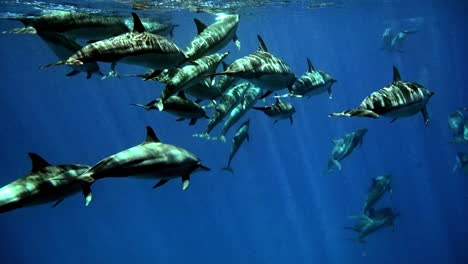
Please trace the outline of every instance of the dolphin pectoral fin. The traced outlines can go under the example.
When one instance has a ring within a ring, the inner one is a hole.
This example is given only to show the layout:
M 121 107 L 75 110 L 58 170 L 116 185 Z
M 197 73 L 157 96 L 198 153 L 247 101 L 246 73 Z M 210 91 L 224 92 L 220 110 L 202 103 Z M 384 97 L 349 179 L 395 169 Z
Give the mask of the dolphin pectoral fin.
M 331 160 L 333 163 L 338 169 L 339 170 L 341 171 L 342 170 L 342 166 L 340 162 L 338 160 L 332 159 Z
M 233 40 L 238 50 L 242 49 L 241 48 L 241 44 L 239 40 L 237 35 L 235 34 L 233 38 Z
M 329 99 L 332 99 L 333 95 L 331 87 L 329 87 L 327 91 L 328 91 Z
M 185 120 L 185 118 L 181 117 L 175 120 L 178 122 Z
M 51 207 L 52 208 L 53 208 L 60 204 L 64 199 L 60 199 L 56 201 Z
M 229 166 L 225 166 L 227 167 L 223 167 L 222 170 L 229 171 L 230 173 L 234 174 L 233 168 Z
M 85 206 L 88 206 L 92 200 L 92 192 L 89 184 L 85 185 L 84 185 L 82 189 L 82 192 L 85 198 Z
M 161 179 L 159 182 L 152 187 L 154 189 L 159 187 L 165 184 L 170 180 L 166 179 Z
M 272 94 L 273 92 L 269 90 L 270 91 L 265 92 L 259 99 L 260 100 L 265 98 Z
M 183 185 L 182 189 L 185 190 L 189 187 L 190 181 L 190 175 L 184 175 L 186 176 L 182 176 L 182 181 Z
M 196 118 L 192 118 L 189 123 L 190 126 L 192 126 L 196 124 L 197 120 Z
M 81 72 L 77 70 L 73 70 L 65 75 L 68 77 L 75 76 L 76 75 L 80 73 Z
M 291 116 L 289 117 L 290 121 L 291 126 L 293 123 L 293 117 Z
M 428 126 L 430 120 L 429 119 L 429 115 L 427 109 L 427 108 L 428 107 L 424 106 L 421 111 L 422 115 L 424 120 L 425 126 Z

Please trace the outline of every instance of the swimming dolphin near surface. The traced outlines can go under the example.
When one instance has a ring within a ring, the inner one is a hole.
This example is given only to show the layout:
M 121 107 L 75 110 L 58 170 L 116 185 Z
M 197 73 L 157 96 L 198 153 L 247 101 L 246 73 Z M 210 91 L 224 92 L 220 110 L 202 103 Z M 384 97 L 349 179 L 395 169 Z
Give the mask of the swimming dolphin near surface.
M 166 85 L 160 96 L 161 100 L 157 104 L 158 109 L 162 111 L 164 108 L 164 101 L 171 96 L 192 86 L 202 81 L 206 78 L 206 74 L 214 72 L 220 63 L 220 62 L 230 53 L 226 52 L 222 54 L 214 54 L 202 57 L 194 61 L 194 65 L 187 65 L 182 68 L 178 69 L 169 70 L 169 72 L 161 78 L 157 77 L 159 81 L 165 83 Z
M 109 177 L 131 177 L 147 179 L 159 179 L 159 181 L 153 188 L 161 186 L 170 180 L 178 177 L 182 177 L 183 186 L 183 190 L 188 188 L 191 174 L 197 171 L 209 171 L 210 169 L 202 164 L 199 158 L 185 149 L 160 142 L 152 128 L 148 126 L 146 140 L 140 144 L 115 154 L 104 159 L 89 169 L 80 177 L 90 182 L 99 179 Z
M 289 96 L 294 97 L 312 96 L 321 94 L 325 92 L 328 92 L 329 97 L 332 98 L 332 85 L 337 82 L 334 78 L 327 73 L 322 71 L 315 70 L 309 58 L 307 58 L 308 67 L 308 71 L 298 78 L 291 88 L 289 94 L 280 96 L 281 97 L 285 97 Z
M 332 171 L 333 166 L 336 166 L 340 171 L 342 168 L 340 161 L 347 157 L 358 147 L 362 145 L 364 135 L 366 134 L 368 130 L 364 128 L 365 129 L 359 129 L 350 133 L 346 134 L 344 137 L 333 141 L 334 146 L 332 152 L 331 156 L 328 162 L 327 174 Z
M 426 106 L 429 100 L 434 94 L 421 85 L 413 82 L 406 82 L 401 80 L 398 69 L 394 66 L 393 69 L 394 76 L 392 84 L 377 91 L 372 93 L 364 99 L 358 108 L 347 110 L 341 112 L 329 114 L 330 117 L 340 116 L 344 116 L 348 117 L 355 116 L 377 118 L 383 116 L 392 118 L 392 123 L 399 118 L 411 116 L 421 112 L 426 126 L 429 124 L 429 116 Z
M 249 129 L 250 119 L 249 119 L 243 123 L 238 129 L 232 141 L 231 149 L 227 166 L 222 169 L 225 170 L 229 171 L 233 174 L 233 168 L 232 170 L 231 163 L 233 158 L 245 140 L 249 141 Z
M 228 67 L 225 71 L 213 74 L 216 75 L 225 75 L 244 79 L 251 82 L 262 89 L 268 91 L 261 97 L 263 98 L 275 91 L 291 87 L 296 78 L 290 67 L 283 61 L 269 52 L 263 40 L 260 36 L 258 36 L 259 45 L 258 50 L 246 56 L 236 60 L 231 64 Z
M 193 135 L 196 137 L 200 137 L 209 139 L 210 138 L 209 134 L 215 126 L 219 124 L 224 118 L 234 107 L 240 103 L 246 90 L 253 85 L 249 82 L 243 82 L 233 87 L 226 92 L 221 98 L 220 102 L 216 106 L 215 111 L 213 115 L 209 120 L 206 130 L 203 134 L 199 134 Z
M 101 61 L 102 62 L 119 62 L 141 66 L 156 69 L 162 69 L 171 68 L 183 62 L 186 58 L 183 52 L 172 42 L 161 36 L 146 32 L 138 16 L 134 13 L 132 13 L 134 21 L 134 27 L 132 31 L 118 36 L 89 44 L 78 51 L 67 59 L 40 67 L 44 68 L 57 65 L 82 65 L 85 63 Z
M 450 143 L 468 143 L 468 120 L 465 119 L 464 114 L 462 111 L 464 109 L 460 109 L 450 114 L 448 121 L 449 127 L 452 131 L 453 136 L 453 140 L 450 141 Z
M 194 125 L 198 119 L 203 118 L 209 118 L 206 114 L 205 110 L 199 105 L 191 100 L 187 99 L 183 91 L 180 91 L 176 96 L 172 96 L 166 99 L 164 103 L 165 107 L 163 111 L 167 112 L 179 117 L 178 121 L 182 121 L 189 118 L 190 122 L 189 125 Z M 153 110 L 158 109 L 157 106 L 159 100 L 162 100 L 159 98 L 152 101 L 145 105 L 137 104 L 132 105 L 143 107 L 147 110 Z
M 208 26 L 199 20 L 194 18 L 198 33 L 187 47 L 184 52 L 191 60 L 195 60 L 203 56 L 212 54 L 220 50 L 227 45 L 232 39 L 238 48 L 240 48 L 240 43 L 237 37 L 236 33 L 239 22 L 239 15 L 231 15 L 223 14 L 216 17 L 216 22 Z
M 385 176 L 381 176 L 374 178 L 372 178 L 372 184 L 367 193 L 366 200 L 363 211 L 364 211 L 364 214 L 368 213 L 370 209 L 374 207 L 374 206 L 381 198 L 386 192 L 391 192 L 392 188 L 391 186 L 392 182 L 392 176 L 390 175 L 383 175 Z
M 404 30 L 400 31 L 395 34 L 391 28 L 386 28 L 382 36 L 382 49 L 391 52 L 403 52 L 402 48 L 403 44 L 408 37 L 409 36 L 418 32 L 419 31 L 411 30 Z
M 261 88 L 254 86 L 249 86 L 245 91 L 241 101 L 230 111 L 223 126 L 221 135 L 217 138 L 223 142 L 226 141 L 225 137 L 227 133 L 234 124 L 247 113 L 250 109 L 258 100 L 261 94 Z
M 79 44 L 74 40 L 72 38 L 62 34 L 53 32 L 37 32 L 37 35 L 41 37 L 58 58 L 58 59 L 62 60 L 66 59 L 82 48 L 80 44 Z M 72 65 L 70 66 L 73 70 L 65 76 L 74 76 L 82 72 L 86 73 L 86 78 L 89 79 L 94 74 L 103 75 L 99 68 L 98 64 L 95 62 L 89 62 L 91 63 L 86 63 L 80 66 L 76 66 Z
M 274 124 L 279 120 L 285 119 L 289 119 L 291 124 L 293 123 L 293 115 L 296 111 L 294 107 L 291 103 L 281 101 L 281 99 L 277 98 L 276 97 L 276 102 L 273 104 L 268 106 L 262 107 L 252 107 L 252 109 L 259 110 L 266 114 L 268 116 L 274 119 Z
M 358 232 L 359 234 L 358 238 L 352 240 L 356 242 L 363 243 L 368 242 L 364 239 L 371 234 L 385 227 L 390 226 L 394 226 L 394 221 L 400 214 L 391 208 L 382 208 L 384 209 L 377 210 L 371 209 L 368 217 L 367 215 L 351 216 L 350 218 L 357 220 L 357 223 L 352 227 L 345 227 L 345 229 L 349 229 Z
M 56 11 L 37 17 L 29 17 L 9 18 L 9 20 L 16 20 L 21 22 L 27 27 L 4 31 L 3 33 L 37 34 L 39 32 L 46 32 L 66 34 L 68 36 L 75 39 L 84 39 L 89 42 L 93 42 L 117 36 L 126 33 L 133 28 L 133 20 L 124 17 L 87 13 L 71 11 Z M 142 22 L 148 32 L 164 36 L 169 36 L 173 37 L 173 29 L 178 26 L 171 23 L 162 23 L 154 19 L 146 18 L 142 18 Z
M 464 174 L 468 174 L 468 153 L 458 152 L 456 156 L 456 163 L 453 168 L 451 173 L 455 173 L 459 168 L 463 170 Z
M 79 177 L 84 172 L 90 168 L 88 165 L 51 165 L 41 157 L 34 153 L 29 153 L 32 163 L 32 168 L 31 172 L 17 180 L 1 188 L 0 189 L 0 213 L 11 211 L 19 208 L 50 203 L 54 203 L 52 207 L 57 206 L 66 198 L 81 191 L 86 199 L 86 206 L 91 202 L 92 196 L 90 184 Z

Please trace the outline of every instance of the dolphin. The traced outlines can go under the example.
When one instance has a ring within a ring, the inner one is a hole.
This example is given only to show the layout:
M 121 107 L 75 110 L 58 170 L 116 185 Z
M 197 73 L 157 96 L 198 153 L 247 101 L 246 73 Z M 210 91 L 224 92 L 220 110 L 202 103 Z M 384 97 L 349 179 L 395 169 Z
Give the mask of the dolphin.
M 15 181 L 1 188 L 0 189 L 0 213 L 11 211 L 20 208 L 50 203 L 54 203 L 52 207 L 57 206 L 66 198 L 81 191 L 85 198 L 86 206 L 92 201 L 92 195 L 89 183 L 84 180 L 79 176 L 91 167 L 84 165 L 52 165 L 35 153 L 29 153 L 32 163 L 32 168 L 31 172 Z
M 220 75 L 222 76 L 217 76 L 217 78 L 215 80 L 214 87 L 222 94 L 223 94 L 230 88 L 238 82 L 239 78 L 231 77 L 227 75 Z M 225 71 L 226 71 L 229 66 L 228 64 L 223 61 L 222 64 L 224 72 Z
M 213 100 L 223 95 L 222 94 L 219 90 L 218 90 L 216 86 L 214 86 L 214 82 L 209 78 L 205 78 L 200 82 L 192 86 L 185 89 L 185 92 L 190 95 L 196 98 L 198 103 L 204 100 Z
M 394 51 L 403 52 L 402 49 L 403 44 L 404 42 L 410 34 L 411 35 L 417 33 L 417 31 L 403 30 L 394 35 L 391 41 L 389 51 Z
M 191 174 L 197 171 L 209 171 L 210 169 L 202 164 L 199 158 L 185 149 L 168 144 L 162 143 L 158 138 L 151 127 L 147 126 L 147 135 L 145 141 L 140 144 L 110 156 L 102 160 L 85 172 L 81 177 L 89 182 L 99 179 L 109 177 L 131 177 L 149 179 L 159 179 L 159 182 L 152 188 L 156 188 L 166 183 L 171 179 L 181 177 L 183 184 L 183 190 L 188 189 Z
M 429 116 L 426 106 L 429 100 L 434 94 L 421 85 L 413 82 L 406 82 L 401 80 L 398 69 L 394 66 L 393 68 L 394 76 L 392 84 L 377 91 L 372 93 L 364 99 L 358 108 L 343 111 L 343 112 L 329 114 L 330 117 L 341 116 L 347 116 L 345 117 L 355 116 L 377 118 L 384 116 L 392 118 L 392 123 L 399 118 L 415 115 L 421 111 L 426 127 L 429 123 Z
M 161 100 L 157 104 L 158 109 L 162 111 L 164 108 L 164 101 L 171 96 L 202 81 L 206 78 L 206 73 L 211 73 L 215 71 L 219 64 L 219 63 L 230 53 L 226 52 L 222 54 L 216 54 L 205 56 L 201 58 L 194 61 L 194 65 L 187 65 L 182 68 L 170 70 L 165 76 L 158 80 L 162 82 L 166 84 L 166 85 L 160 96 Z
M 232 170 L 231 163 L 233 158 L 245 140 L 249 141 L 249 129 L 250 119 L 249 119 L 243 123 L 238 129 L 232 141 L 231 149 L 227 166 L 222 169 L 225 170 L 229 171 L 233 174 L 233 168 Z
M 452 113 L 451 113 L 448 119 L 449 128 L 451 129 L 453 136 L 453 140 L 450 141 L 450 143 L 468 143 L 468 122 L 465 118 L 464 116 L 463 109 L 460 109 L 456 111 Z
M 400 214 L 391 208 L 382 208 L 384 209 L 377 210 L 371 209 L 369 216 L 365 215 L 353 216 L 349 217 L 358 221 L 353 227 L 345 227 L 345 229 L 349 229 L 359 233 L 358 238 L 351 240 L 361 243 L 366 243 L 365 238 L 371 234 L 385 227 L 390 226 L 394 226 L 394 221 Z
M 362 145 L 364 136 L 368 130 L 364 128 L 365 129 L 359 129 L 350 133 L 346 134 L 344 137 L 333 141 L 334 146 L 332 152 L 331 156 L 328 162 L 328 166 L 327 173 L 331 172 L 334 165 L 341 171 L 342 167 L 340 161 L 350 155 L 357 147 Z
M 195 60 L 203 56 L 212 54 L 220 50 L 227 45 L 232 39 L 238 48 L 240 48 L 240 43 L 237 37 L 236 32 L 239 22 L 239 15 L 230 15 L 224 14 L 218 16 L 215 23 L 214 23 L 209 26 L 206 25 L 198 19 L 194 19 L 197 29 L 198 34 L 194 38 L 187 47 L 184 52 L 191 60 Z
M 259 43 L 258 50 L 246 56 L 236 60 L 231 64 L 228 67 L 225 71 L 213 74 L 216 75 L 227 75 L 233 77 L 241 78 L 251 82 L 255 85 L 267 91 L 262 97 L 263 98 L 275 91 L 285 88 L 290 88 L 296 78 L 290 67 L 283 61 L 269 52 L 263 40 L 260 36 L 257 36 Z
M 161 36 L 152 34 L 146 31 L 136 13 L 132 13 L 134 21 L 134 27 L 132 31 L 118 36 L 89 44 L 78 51 L 67 59 L 40 67 L 44 68 L 57 65 L 82 65 L 86 63 L 99 61 L 104 62 L 110 62 L 114 63 L 113 68 L 115 67 L 115 63 L 119 62 L 141 66 L 156 69 L 162 69 L 171 68 L 183 62 L 186 58 L 184 53 L 172 42 Z
M 73 39 L 63 34 L 53 32 L 49 32 L 45 31 L 43 32 L 41 31 L 36 33 L 42 40 L 44 40 L 49 47 L 60 60 L 65 60 L 83 47 Z M 98 64 L 95 62 L 89 62 L 91 63 L 86 63 L 80 66 L 71 65 L 72 71 L 65 75 L 68 76 L 74 76 L 82 72 L 86 73 L 86 77 L 87 79 L 91 78 L 92 74 L 96 74 L 103 75 L 99 68 Z
M 242 99 L 230 112 L 223 126 L 221 134 L 218 139 L 224 142 L 226 141 L 225 137 L 227 133 L 234 124 L 247 113 L 247 112 L 258 100 L 260 96 L 261 90 L 259 87 L 253 86 L 249 86 L 245 91 Z
M 259 110 L 263 112 L 268 116 L 276 120 L 274 122 L 275 124 L 278 120 L 285 119 L 289 119 L 291 124 L 293 123 L 293 115 L 296 111 L 294 107 L 291 103 L 287 102 L 283 102 L 280 98 L 276 98 L 276 102 L 274 104 L 264 107 L 251 107 L 254 109 Z
M 172 114 L 179 117 L 178 121 L 182 121 L 189 118 L 190 122 L 189 125 L 194 125 L 198 119 L 203 118 L 208 118 L 204 109 L 199 105 L 191 100 L 187 99 L 183 91 L 180 91 L 177 96 L 172 96 L 165 100 L 164 104 L 165 106 L 164 111 Z M 158 109 L 156 105 L 157 105 L 160 98 L 152 101 L 145 105 L 137 104 L 133 104 L 133 105 L 145 108 L 147 110 L 151 110 Z
M 381 176 L 374 178 L 372 178 L 372 184 L 367 193 L 366 201 L 363 210 L 365 214 L 372 208 L 374 207 L 374 206 L 381 198 L 385 193 L 386 192 L 391 192 L 392 188 L 391 186 L 392 182 L 392 176 L 390 175 L 383 175 L 385 176 Z
M 452 170 L 452 173 L 454 173 L 460 168 L 463 170 L 464 174 L 468 174 L 468 153 L 458 152 L 456 156 L 456 163 Z
M 308 67 L 308 71 L 296 80 L 296 82 L 292 86 L 290 90 L 289 94 L 281 96 L 279 97 L 285 97 L 289 96 L 294 97 L 312 96 L 321 94 L 328 91 L 329 98 L 332 98 L 332 85 L 337 82 L 332 76 L 325 72 L 321 71 L 315 70 L 309 58 L 307 58 Z
M 213 115 L 209 120 L 207 128 L 203 134 L 197 134 L 193 136 L 197 136 L 195 137 L 209 138 L 209 134 L 215 126 L 221 122 L 224 118 L 234 107 L 240 103 L 246 90 L 253 85 L 248 82 L 243 82 L 228 90 L 221 98 L 220 102 L 216 106 L 215 111 Z

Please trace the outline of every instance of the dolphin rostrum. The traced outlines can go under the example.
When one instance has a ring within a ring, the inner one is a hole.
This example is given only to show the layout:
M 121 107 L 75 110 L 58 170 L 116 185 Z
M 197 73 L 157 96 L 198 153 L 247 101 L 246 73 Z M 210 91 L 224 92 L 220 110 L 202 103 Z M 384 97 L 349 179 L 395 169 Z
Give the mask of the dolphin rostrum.
M 109 177 L 132 177 L 148 179 L 159 179 L 159 181 L 153 188 L 161 186 L 170 180 L 178 177 L 182 177 L 183 186 L 183 190 L 188 189 L 191 174 L 199 170 L 209 171 L 210 169 L 202 164 L 199 158 L 185 149 L 160 142 L 152 128 L 148 126 L 146 139 L 143 143 L 117 153 L 102 160 L 84 173 L 81 177 L 91 182 L 95 179 L 99 179 Z
M 394 66 L 393 68 L 394 76 L 392 84 L 377 91 L 372 93 L 364 99 L 358 108 L 343 111 L 343 112 L 329 114 L 330 117 L 340 116 L 344 116 L 348 117 L 353 116 L 379 118 L 381 115 L 392 118 L 392 122 L 399 118 L 414 115 L 418 113 L 422 113 L 426 127 L 429 123 L 429 116 L 426 106 L 429 100 L 434 94 L 421 85 L 413 82 L 406 82 L 401 80 L 398 69 Z

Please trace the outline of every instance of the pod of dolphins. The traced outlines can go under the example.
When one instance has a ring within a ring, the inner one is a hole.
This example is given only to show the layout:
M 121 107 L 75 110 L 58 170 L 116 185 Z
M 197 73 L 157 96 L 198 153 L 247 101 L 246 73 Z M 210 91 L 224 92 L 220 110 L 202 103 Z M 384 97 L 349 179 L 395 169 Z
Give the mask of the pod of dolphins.
M 132 104 L 147 110 L 157 110 L 167 112 L 177 117 L 177 121 L 188 120 L 190 125 L 194 125 L 199 119 L 205 118 L 209 120 L 205 131 L 195 137 L 225 141 L 229 130 L 243 118 L 250 109 L 261 111 L 275 122 L 288 118 L 292 126 L 295 106 L 282 98 L 310 97 L 326 93 L 332 99 L 332 85 L 338 81 L 329 74 L 314 67 L 307 57 L 308 70 L 298 78 L 286 62 L 269 51 L 261 36 L 257 36 L 258 48 L 251 53 L 228 64 L 224 61 L 230 52 L 217 53 L 233 41 L 239 50 L 241 45 L 237 35 L 240 16 L 235 14 L 218 15 L 214 23 L 208 26 L 198 19 L 194 19 L 197 34 L 184 50 L 173 41 L 173 30 L 177 25 L 161 23 L 152 19 L 142 19 L 134 12 L 131 18 L 74 12 L 55 12 L 34 18 L 18 18 L 26 27 L 3 32 L 18 34 L 36 34 L 44 41 L 59 60 L 40 67 L 41 69 L 65 64 L 73 69 L 66 76 L 73 76 L 83 72 L 88 79 L 94 74 L 104 76 L 99 67 L 98 62 L 111 63 L 111 71 L 104 77 L 119 76 L 115 69 L 118 62 L 148 68 L 147 73 L 132 75 L 147 81 L 156 81 L 165 85 L 159 97 L 145 104 Z M 92 199 L 91 185 L 103 178 L 114 177 L 130 177 L 156 180 L 153 188 L 160 187 L 172 179 L 181 178 L 183 191 L 189 187 L 191 175 L 198 171 L 210 171 L 196 155 L 183 148 L 161 142 L 151 127 L 146 127 L 146 138 L 143 143 L 104 158 L 93 166 L 81 165 L 52 165 L 36 154 L 28 153 L 33 163 L 31 172 L 0 189 L 0 213 L 28 206 L 50 203 L 55 207 L 67 197 L 81 191 L 85 198 L 85 205 L 89 205 Z M 329 117 L 390 117 L 392 121 L 421 113 L 426 127 L 430 121 L 427 105 L 434 93 L 417 83 L 402 80 L 398 70 L 394 65 L 392 83 L 368 95 L 358 107 L 330 114 Z M 388 175 L 374 178 L 368 193 L 362 215 L 352 217 L 358 221 L 351 229 L 359 233 L 359 237 L 354 241 L 363 242 L 365 237 L 385 226 L 392 225 L 399 213 L 392 208 L 374 209 L 375 205 L 386 192 L 390 192 L 392 177 Z M 334 146 L 325 173 L 331 172 L 333 168 L 342 169 L 341 162 L 362 144 L 368 129 L 362 128 L 333 141 Z M 227 165 L 223 169 L 233 173 L 232 162 L 243 143 L 249 140 L 250 119 L 246 119 L 238 128 L 233 138 Z M 454 134 L 453 143 L 466 143 L 468 139 L 468 124 L 459 110 L 450 117 L 449 124 Z M 275 96 L 275 103 L 264 106 L 256 105 L 259 100 L 286 88 L 288 93 Z M 455 170 L 460 167 L 467 173 L 468 154 L 459 153 Z M 224 121 L 220 136 L 211 136 L 212 130 Z M 392 37 L 396 42 L 407 35 L 413 33 L 408 31 Z M 223 68 L 222 72 L 216 72 L 220 64 Z M 398 49 L 394 43 L 391 50 Z M 207 114 L 213 108 L 212 115 Z

